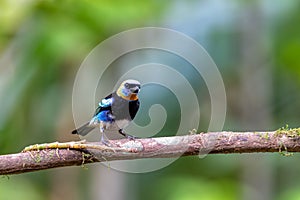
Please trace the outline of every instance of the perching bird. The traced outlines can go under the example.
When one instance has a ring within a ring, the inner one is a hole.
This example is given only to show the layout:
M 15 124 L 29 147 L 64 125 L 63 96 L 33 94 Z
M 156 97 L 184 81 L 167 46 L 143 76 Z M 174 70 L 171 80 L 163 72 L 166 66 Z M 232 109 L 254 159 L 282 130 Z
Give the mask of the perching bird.
M 105 132 L 110 131 L 117 131 L 124 136 L 130 139 L 134 139 L 135 137 L 125 133 L 123 130 L 134 118 L 139 108 L 138 92 L 140 91 L 140 83 L 135 80 L 130 79 L 124 81 L 117 90 L 100 101 L 99 105 L 96 110 L 91 120 L 79 128 L 72 131 L 72 134 L 78 134 L 83 136 L 87 134 L 99 125 L 101 134 L 101 142 L 109 146 L 109 143 L 104 137 Z

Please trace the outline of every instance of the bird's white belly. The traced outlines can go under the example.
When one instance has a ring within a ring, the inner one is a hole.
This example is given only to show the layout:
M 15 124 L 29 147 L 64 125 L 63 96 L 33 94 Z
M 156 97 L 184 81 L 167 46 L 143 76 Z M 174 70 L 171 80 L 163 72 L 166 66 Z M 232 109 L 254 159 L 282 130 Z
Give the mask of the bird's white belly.
M 130 122 L 131 121 L 123 119 L 125 120 L 116 120 L 116 121 L 112 123 L 108 122 L 105 122 L 101 121 L 100 124 L 100 129 L 103 128 L 103 130 L 105 133 L 112 132 L 117 132 L 121 129 L 123 129 L 129 125 Z
M 104 129 L 104 133 L 108 139 L 118 139 L 124 137 L 119 134 L 119 130 L 125 128 L 131 122 L 128 120 L 118 120 L 112 123 L 105 122 L 103 123 L 102 121 L 102 125 Z

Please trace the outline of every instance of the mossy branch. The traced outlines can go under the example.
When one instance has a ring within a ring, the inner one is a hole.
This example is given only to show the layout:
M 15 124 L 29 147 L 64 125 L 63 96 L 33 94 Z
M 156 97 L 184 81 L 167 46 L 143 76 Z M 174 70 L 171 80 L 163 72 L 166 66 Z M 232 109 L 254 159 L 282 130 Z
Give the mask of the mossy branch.
M 125 160 L 147 158 L 168 158 L 192 155 L 213 154 L 242 153 L 278 152 L 284 155 L 291 155 L 291 152 L 300 152 L 300 128 L 290 130 L 287 126 L 276 131 L 264 132 L 215 132 L 194 134 L 182 136 L 150 138 L 131 140 L 124 139 L 111 141 L 112 146 L 108 147 L 100 143 L 92 143 L 81 141 L 75 142 L 38 144 L 27 147 L 20 153 L 5 155 L 0 155 L 0 174 L 5 175 L 22 173 L 59 167 L 81 165 L 89 163 L 118 160 Z

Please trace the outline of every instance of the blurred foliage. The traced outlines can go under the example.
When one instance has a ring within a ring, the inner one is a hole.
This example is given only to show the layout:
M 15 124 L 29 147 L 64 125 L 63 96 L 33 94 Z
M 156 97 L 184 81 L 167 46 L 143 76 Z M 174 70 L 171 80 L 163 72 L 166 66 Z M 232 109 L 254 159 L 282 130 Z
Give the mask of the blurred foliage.
M 96 1 L 65 1 L 61 2 L 53 1 L 39 1 L 35 2 L 25 1 L 22 7 L 14 1 L 1 1 L 1 7 L 5 8 L 5 12 L 0 15 L 1 25 L 0 33 L 1 49 L 10 41 L 14 41 L 17 50 L 13 53 L 14 63 L 16 63 L 15 75 L 7 85 L 2 94 L 2 105 L 4 108 L 0 114 L 0 126 L 3 131 L 4 138 L 0 141 L 2 147 L 1 152 L 12 151 L 16 148 L 10 145 L 17 142 L 16 137 L 22 146 L 27 143 L 45 141 L 54 137 L 53 133 L 59 112 L 61 109 L 63 99 L 71 102 L 71 89 L 65 94 L 64 87 L 68 87 L 74 77 L 74 73 L 86 54 L 101 41 L 111 35 L 130 28 L 141 25 L 151 18 L 153 21 L 152 13 L 156 12 L 158 17 L 163 5 L 153 1 L 142 2 L 138 1 L 127 2 L 123 1 L 101 1 L 100 3 Z M 27 134 L 22 134 L 23 130 L 31 133 L 30 141 Z M 15 10 L 20 11 L 15 14 Z M 13 24 L 9 23 L 11 21 L 15 22 Z M 14 126 L 9 125 L 14 123 Z
M 43 199 L 43 194 L 39 191 L 37 187 L 32 184 L 35 184 L 28 180 L 24 179 L 13 179 L 13 180 L 7 177 L 2 177 L 0 181 L 0 199 L 15 199 L 34 200 L 38 200 Z
M 77 69 L 84 58 L 97 44 L 112 35 L 131 28 L 146 26 L 173 26 L 163 23 L 167 14 L 171 15 L 172 9 L 179 10 L 179 19 L 184 18 L 184 22 L 173 20 L 185 31 L 191 28 L 184 15 L 194 14 L 177 2 L 141 1 L 134 0 L 128 1 L 116 0 L 118 1 L 70 0 L 63 1 L 47 0 L 43 1 L 23 0 L 0 0 L 0 100 L 1 104 L 0 121 L 0 154 L 9 153 L 18 151 L 28 144 L 48 142 L 62 138 L 66 140 L 74 140 L 68 134 L 73 127 L 71 108 L 72 86 Z M 180 200 L 207 199 L 239 199 L 240 191 L 241 156 L 235 155 L 228 156 L 216 155 L 201 160 L 197 157 L 180 159 L 166 168 L 155 172 L 139 175 L 128 175 L 135 188 L 137 199 L 171 199 Z M 293 1 L 289 9 L 285 10 L 279 9 L 278 13 L 265 21 L 264 42 L 271 45 L 269 62 L 272 66 L 273 92 L 271 108 L 274 122 L 270 127 L 275 129 L 284 125 L 299 126 L 300 94 L 300 61 L 298 57 L 300 50 L 300 28 L 298 24 L 300 17 L 300 2 Z M 195 39 L 203 43 L 222 73 L 228 96 L 228 110 L 225 128 L 235 130 L 241 127 L 239 123 L 240 113 L 237 105 L 240 98 L 237 91 L 239 80 L 239 48 L 240 42 L 238 27 L 238 13 L 233 13 L 233 23 L 211 26 L 205 23 L 220 14 L 215 12 L 208 18 L 199 22 L 191 29 L 208 30 L 206 38 L 196 35 Z M 14 176 L 9 179 L 3 176 L 0 180 L 0 199 L 50 199 L 52 174 L 47 171 L 25 175 Z M 297 156 L 282 159 L 279 155 L 267 155 L 273 164 L 275 195 L 276 199 L 299 199 L 299 169 Z M 83 194 L 87 193 L 89 178 L 81 174 L 79 184 Z M 229 1 L 240 9 L 249 4 Z M 171 58 L 176 68 L 183 63 Z M 197 1 L 191 1 L 191 7 L 197 8 Z M 186 76 L 193 76 L 191 72 L 185 71 Z M 267 12 L 268 8 L 263 7 L 261 12 Z M 198 97 L 206 100 L 199 91 Z M 201 1 L 204 7 L 207 1 Z M 54 180 L 53 185 L 57 184 Z
M 226 200 L 235 199 L 238 197 L 233 194 L 239 194 L 234 188 L 234 183 L 225 179 L 226 180 L 207 180 L 184 176 L 185 177 L 175 177 L 167 179 L 163 181 L 157 185 L 158 188 L 165 187 L 165 190 L 154 194 L 158 196 L 154 199 L 161 199 L 184 200 L 193 200 L 204 199 L 209 200 L 222 199 Z M 167 184 L 171 182 L 172 184 Z
M 283 18 L 279 19 L 275 26 L 274 34 L 275 38 L 274 43 L 274 48 L 275 62 L 279 68 L 284 69 L 281 71 L 287 71 L 291 75 L 298 81 L 299 81 L 298 77 L 300 76 L 299 56 L 300 48 L 300 27 L 294 25 L 299 22 L 300 18 L 300 14 L 298 11 L 300 7 L 300 3 L 297 3 L 293 8 L 293 9 L 286 12 Z
M 273 26 L 274 48 L 273 48 L 275 68 L 274 73 L 274 86 L 275 90 L 274 95 L 274 115 L 277 123 L 283 124 L 288 120 L 289 125 L 294 126 L 299 126 L 299 115 L 293 111 L 300 109 L 300 105 L 299 101 L 300 95 L 299 91 L 300 89 L 300 63 L 299 59 L 300 45 L 300 27 L 295 25 L 300 19 L 300 11 L 299 13 L 300 4 L 298 1 L 293 8 L 283 13 L 281 18 L 277 19 Z M 287 103 L 292 102 L 294 103 Z

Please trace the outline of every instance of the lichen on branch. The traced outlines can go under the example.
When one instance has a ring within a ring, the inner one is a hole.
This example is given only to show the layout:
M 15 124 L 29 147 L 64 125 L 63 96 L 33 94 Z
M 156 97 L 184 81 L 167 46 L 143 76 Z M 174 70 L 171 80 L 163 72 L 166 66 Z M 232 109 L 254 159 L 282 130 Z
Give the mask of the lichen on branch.
M 111 146 L 106 146 L 99 142 L 91 142 L 81 141 L 61 143 L 58 142 L 32 145 L 27 147 L 20 153 L 4 155 L 0 156 L 0 175 L 15 174 L 66 166 L 73 166 L 96 162 L 119 160 L 127 160 L 147 158 L 174 158 L 184 156 L 208 154 L 249 153 L 274 152 L 278 152 L 283 155 L 292 155 L 291 152 L 300 152 L 300 128 L 293 129 L 286 127 L 274 131 L 268 131 L 262 132 L 258 131 L 252 132 L 211 132 L 203 134 L 193 134 L 181 136 L 151 138 L 147 138 L 131 140 L 126 139 L 116 140 L 111 140 Z

